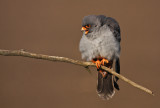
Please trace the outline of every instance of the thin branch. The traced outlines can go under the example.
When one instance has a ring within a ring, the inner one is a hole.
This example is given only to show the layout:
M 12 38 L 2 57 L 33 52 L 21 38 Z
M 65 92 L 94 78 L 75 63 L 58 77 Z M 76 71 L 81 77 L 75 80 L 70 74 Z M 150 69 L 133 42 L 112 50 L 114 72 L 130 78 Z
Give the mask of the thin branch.
M 85 62 L 77 60 L 75 60 L 68 58 L 64 57 L 52 56 L 40 54 L 33 53 L 27 52 L 22 49 L 23 50 L 4 50 L 0 49 L 0 55 L 7 56 L 20 56 L 27 57 L 31 58 L 40 59 L 51 61 L 53 61 L 64 62 L 73 64 L 81 66 L 87 68 L 85 69 L 90 69 L 88 68 L 89 66 L 96 67 L 96 65 L 94 63 L 90 62 Z M 130 84 L 135 87 L 140 89 L 152 95 L 154 95 L 152 91 L 136 83 L 121 75 L 117 73 L 111 69 L 108 68 L 104 66 L 101 66 L 101 68 L 112 74 L 117 77 Z

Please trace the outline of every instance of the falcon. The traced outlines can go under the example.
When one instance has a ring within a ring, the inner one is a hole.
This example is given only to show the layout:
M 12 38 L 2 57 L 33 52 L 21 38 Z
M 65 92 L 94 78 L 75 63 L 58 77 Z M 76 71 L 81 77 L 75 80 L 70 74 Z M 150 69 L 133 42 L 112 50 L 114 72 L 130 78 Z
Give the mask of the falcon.
M 120 74 L 120 59 L 119 61 L 120 53 L 120 43 L 121 39 L 120 32 L 120 28 L 118 22 L 114 19 L 110 17 L 107 17 L 103 15 L 88 15 L 90 16 L 85 16 L 82 21 L 82 26 L 81 30 L 83 33 L 82 37 L 80 41 L 79 48 L 80 51 L 82 56 L 82 59 L 84 59 L 87 61 L 91 61 L 96 64 L 97 69 L 98 73 L 97 90 L 99 96 L 103 99 L 110 99 L 115 93 L 114 89 L 115 87 L 118 91 L 119 89 L 119 87 L 117 83 L 118 79 L 119 78 L 115 77 L 111 74 L 102 69 L 101 70 L 101 66 L 105 66 L 111 69 L 114 67 L 115 67 L 115 71 Z

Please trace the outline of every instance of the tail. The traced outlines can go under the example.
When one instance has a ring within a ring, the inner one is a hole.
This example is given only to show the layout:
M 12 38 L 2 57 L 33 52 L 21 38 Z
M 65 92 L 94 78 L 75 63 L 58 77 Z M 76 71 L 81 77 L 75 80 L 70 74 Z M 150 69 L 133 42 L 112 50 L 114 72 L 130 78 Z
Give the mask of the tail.
M 98 78 L 97 91 L 99 96 L 103 99 L 107 99 L 107 101 L 110 97 L 111 99 L 115 92 L 114 89 L 113 79 L 113 75 L 112 75 L 109 73 L 106 74 L 108 75 L 104 78 L 103 78 L 101 73 L 99 71 L 98 74 Z
M 118 91 L 119 89 L 119 85 L 117 84 L 118 78 L 118 77 L 113 78 L 113 75 L 109 73 L 106 74 L 108 75 L 104 78 L 103 78 L 101 73 L 99 71 L 98 74 L 98 78 L 97 91 L 99 96 L 103 99 L 108 99 L 112 98 L 115 93 L 114 88 L 115 87 Z M 115 71 L 120 74 L 120 65 L 119 58 L 116 58 L 115 65 Z M 112 63 L 111 66 L 112 68 Z M 107 64 L 106 66 L 108 67 Z

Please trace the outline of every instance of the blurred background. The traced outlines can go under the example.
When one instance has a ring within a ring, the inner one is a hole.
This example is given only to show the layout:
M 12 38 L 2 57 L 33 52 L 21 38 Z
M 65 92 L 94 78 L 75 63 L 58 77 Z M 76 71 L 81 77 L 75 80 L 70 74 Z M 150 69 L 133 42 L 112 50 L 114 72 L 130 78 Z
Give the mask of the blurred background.
M 116 91 L 115 95 L 112 99 L 104 101 L 99 98 L 96 92 L 97 72 L 95 68 L 91 68 L 93 74 L 90 74 L 82 67 L 71 64 L 47 61 L 21 57 L 10 57 L 0 56 L 0 108 L 80 108 L 155 108 L 160 108 L 160 89 L 159 78 L 160 72 L 159 68 L 160 62 L 160 38 L 159 34 L 160 16 L 159 12 L 160 8 L 160 0 L 81 0 L 78 1 L 74 0 L 0 0 L 0 49 L 16 50 L 20 49 L 24 49 L 30 52 L 52 55 L 57 56 L 62 56 L 71 58 L 81 60 L 81 55 L 79 51 L 79 42 L 82 34 L 80 31 L 82 18 L 87 15 L 93 14 L 97 15 L 101 14 L 115 18 L 119 22 L 121 29 L 121 33 L 122 39 L 121 44 L 122 48 L 121 53 L 121 74 L 134 81 L 154 91 L 155 95 L 154 97 L 140 90 L 135 88 L 119 79 L 120 91 Z

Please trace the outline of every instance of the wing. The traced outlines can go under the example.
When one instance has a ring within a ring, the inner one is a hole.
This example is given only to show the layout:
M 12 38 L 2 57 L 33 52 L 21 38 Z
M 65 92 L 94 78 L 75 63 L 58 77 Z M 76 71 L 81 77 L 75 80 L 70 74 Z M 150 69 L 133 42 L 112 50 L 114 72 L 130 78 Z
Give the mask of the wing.
M 119 58 L 116 58 L 115 65 L 115 70 L 119 75 L 120 73 L 120 62 Z M 118 90 L 119 90 L 119 86 L 118 86 L 117 82 L 119 78 L 117 77 L 115 77 L 114 82 L 114 87 Z
M 110 17 L 107 17 L 106 22 L 106 23 L 114 35 L 117 41 L 120 42 L 121 41 L 120 28 L 120 27 L 117 21 L 114 19 Z M 119 75 L 120 73 L 120 63 L 119 58 L 116 58 L 115 65 L 115 70 Z M 117 77 L 115 77 L 114 83 L 114 87 L 118 90 L 119 90 L 119 86 L 118 86 L 117 82 L 119 78 Z
M 120 31 L 120 27 L 117 21 L 114 19 L 110 17 L 107 17 L 106 19 L 106 23 L 110 29 L 113 33 L 118 42 L 122 41 L 121 40 Z

